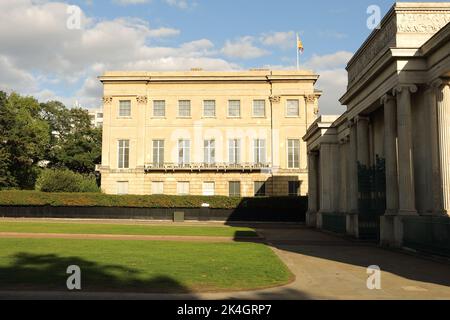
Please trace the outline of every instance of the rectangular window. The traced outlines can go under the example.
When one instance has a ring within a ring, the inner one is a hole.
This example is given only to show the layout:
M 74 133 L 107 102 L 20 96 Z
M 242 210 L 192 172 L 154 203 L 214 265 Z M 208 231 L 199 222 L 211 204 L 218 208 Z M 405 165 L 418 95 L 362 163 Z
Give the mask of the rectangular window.
M 119 101 L 119 117 L 130 117 L 131 115 L 131 100 L 123 100 Z
M 164 100 L 157 100 L 153 102 L 153 116 L 156 117 L 165 117 L 165 112 L 166 104 Z
M 266 196 L 266 191 L 265 182 L 257 181 L 258 182 L 254 182 L 254 191 L 255 197 L 262 197 Z
M 191 117 L 191 101 L 189 100 L 180 100 L 179 103 L 179 117 L 187 117 L 185 118 Z
M 204 182 L 203 185 L 203 196 L 214 196 L 215 194 L 215 183 L 213 182 Z
M 204 143 L 204 163 L 207 164 L 214 164 L 215 162 L 215 140 L 205 140 Z
M 231 100 L 229 101 L 228 110 L 228 117 L 240 117 L 241 113 L 240 106 L 240 100 Z
M 189 182 L 178 182 L 177 185 L 177 194 L 180 195 L 189 195 L 190 191 L 190 186 Z
M 129 140 L 119 140 L 118 145 L 118 168 L 121 169 L 125 169 L 129 168 L 129 153 L 130 149 L 129 144 Z
M 266 140 L 262 139 L 255 139 L 254 142 L 254 163 L 257 164 L 266 164 Z
M 189 164 L 190 162 L 190 140 L 184 140 L 180 139 L 178 142 L 178 163 L 181 165 Z
M 296 139 L 289 139 L 288 142 L 288 168 L 291 169 L 299 169 L 300 167 L 300 140 Z
M 299 196 L 300 181 L 289 181 L 288 184 L 289 196 Z
M 97 113 L 97 118 L 99 118 L 99 119 L 103 118 L 103 113 Z
M 153 164 L 156 165 L 160 166 L 164 164 L 164 140 L 153 140 Z
M 216 101 L 214 100 L 205 100 L 204 103 L 204 112 L 203 116 L 205 117 L 212 118 L 216 117 Z
M 265 100 L 254 100 L 253 103 L 253 117 L 265 117 Z
M 120 195 L 125 195 L 129 194 L 129 182 L 127 181 L 118 181 L 117 184 L 117 194 Z
M 299 115 L 299 100 L 287 100 L 287 108 L 286 115 L 289 117 L 298 117 Z
M 238 139 L 233 139 L 229 140 L 229 163 L 232 164 L 239 164 L 240 162 L 240 140 Z
M 230 181 L 229 184 L 229 196 L 232 197 L 241 197 L 241 182 L 239 181 Z
M 163 195 L 164 193 L 164 182 L 155 181 L 153 182 L 152 183 L 152 194 L 155 195 Z

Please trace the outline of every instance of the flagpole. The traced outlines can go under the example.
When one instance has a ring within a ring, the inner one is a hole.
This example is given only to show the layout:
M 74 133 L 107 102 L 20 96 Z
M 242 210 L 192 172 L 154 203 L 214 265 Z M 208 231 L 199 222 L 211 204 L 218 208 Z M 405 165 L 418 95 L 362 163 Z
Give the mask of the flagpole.
M 299 40 L 298 32 L 296 36 L 297 36 L 296 50 L 297 56 L 297 71 L 298 71 L 300 67 L 299 56 L 299 50 L 298 46 Z

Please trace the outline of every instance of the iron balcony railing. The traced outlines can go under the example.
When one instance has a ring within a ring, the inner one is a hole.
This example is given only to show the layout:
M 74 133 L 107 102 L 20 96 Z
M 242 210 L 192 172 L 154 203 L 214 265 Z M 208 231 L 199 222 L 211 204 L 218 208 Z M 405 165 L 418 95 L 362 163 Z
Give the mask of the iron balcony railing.
M 216 171 L 220 172 L 235 171 L 242 171 L 246 172 L 270 170 L 272 164 L 266 163 L 240 163 L 236 164 L 228 163 L 153 163 L 145 165 L 145 172 L 156 172 L 179 171 Z

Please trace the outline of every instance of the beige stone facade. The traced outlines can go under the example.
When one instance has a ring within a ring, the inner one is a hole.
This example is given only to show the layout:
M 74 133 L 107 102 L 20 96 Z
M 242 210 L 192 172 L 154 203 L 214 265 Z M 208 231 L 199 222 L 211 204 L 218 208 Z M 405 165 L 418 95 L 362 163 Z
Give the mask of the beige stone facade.
M 188 72 L 108 72 L 99 78 L 104 86 L 102 165 L 98 168 L 101 173 L 102 189 L 105 193 L 156 194 L 229 195 L 252 196 L 259 190 L 261 195 L 308 194 L 307 173 L 306 144 L 302 139 L 307 129 L 317 118 L 319 97 L 321 93 L 313 88 L 319 76 L 307 71 L 279 71 L 257 70 L 241 72 L 212 72 L 193 70 Z
M 374 31 L 348 64 L 348 89 L 340 102 L 348 108 L 342 116 L 322 117 L 313 124 L 304 138 L 308 143 L 310 196 L 308 224 L 322 228 L 344 229 L 347 233 L 358 237 L 372 227 L 381 222 L 380 230 L 381 244 L 402 246 L 404 242 L 413 243 L 430 230 L 436 230 L 429 234 L 437 242 L 450 240 L 438 228 L 437 218 L 450 215 L 450 91 L 449 87 L 450 69 L 450 2 L 436 3 L 397 3 L 382 21 L 380 29 Z M 365 180 L 372 173 L 371 180 Z

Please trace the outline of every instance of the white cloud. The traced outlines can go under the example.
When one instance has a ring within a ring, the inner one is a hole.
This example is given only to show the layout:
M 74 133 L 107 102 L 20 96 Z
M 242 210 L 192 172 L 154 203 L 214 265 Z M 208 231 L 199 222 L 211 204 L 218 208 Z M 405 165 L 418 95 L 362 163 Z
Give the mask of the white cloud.
M 305 67 L 315 70 L 320 76 L 316 86 L 324 92 L 320 100 L 320 114 L 340 114 L 345 111 L 345 107 L 340 104 L 339 99 L 346 91 L 347 83 L 347 74 L 345 67 L 347 63 L 353 55 L 351 52 L 343 51 L 339 51 L 332 54 L 324 55 L 314 55 L 305 63 Z
M 296 44 L 296 35 L 294 31 L 287 31 L 285 32 L 274 32 L 262 34 L 260 38 L 261 43 L 262 43 L 267 46 L 272 46 L 279 47 L 285 50 L 291 48 L 295 48 Z
M 197 2 L 189 0 L 164 0 L 165 2 L 171 6 L 176 7 L 180 9 L 186 9 L 197 6 Z
M 180 31 L 172 28 L 151 28 L 146 21 L 129 18 L 95 21 L 82 14 L 82 30 L 70 30 L 66 27 L 67 13 L 67 4 L 60 2 L 53 2 L 29 0 L 0 1 L 0 88 L 20 91 L 25 94 L 34 94 L 47 100 L 53 95 L 60 100 L 68 102 L 78 99 L 85 106 L 100 104 L 101 86 L 96 77 L 107 70 L 138 69 L 172 70 L 179 69 L 185 70 L 191 67 L 200 67 L 206 69 L 235 69 L 239 67 L 215 56 L 220 52 L 209 39 L 202 39 L 184 43 L 176 47 L 154 46 L 155 39 L 179 35 Z M 76 97 L 57 96 L 52 90 L 44 90 L 47 85 L 57 85 L 61 88 L 68 88 L 67 94 L 76 95 Z
M 255 39 L 250 36 L 245 36 L 238 39 L 234 41 L 227 40 L 222 50 L 223 54 L 228 57 L 242 59 L 252 59 L 262 57 L 271 53 L 261 48 L 255 46 L 254 43 Z

